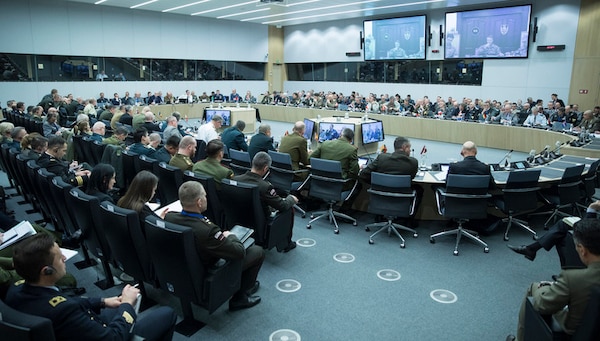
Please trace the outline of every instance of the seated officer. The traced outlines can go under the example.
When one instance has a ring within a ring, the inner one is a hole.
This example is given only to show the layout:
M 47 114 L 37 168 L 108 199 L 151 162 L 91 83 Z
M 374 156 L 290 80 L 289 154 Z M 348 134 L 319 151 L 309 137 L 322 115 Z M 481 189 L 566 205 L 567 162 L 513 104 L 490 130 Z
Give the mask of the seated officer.
M 67 150 L 67 144 L 63 138 L 59 136 L 51 136 L 48 140 L 48 148 L 38 159 L 37 163 L 40 167 L 45 168 L 50 172 L 58 176 L 62 177 L 64 181 L 75 186 L 83 186 L 87 180 L 91 172 L 87 169 L 81 169 L 87 164 L 78 165 L 77 161 L 73 161 L 70 165 L 63 158 Z
M 36 234 L 20 243 L 15 249 L 13 260 L 17 273 L 25 279 L 25 283 L 11 287 L 7 295 L 6 303 L 13 308 L 22 312 L 47 318 L 52 321 L 56 340 L 74 339 L 89 340 L 127 340 L 131 330 L 135 334 L 151 340 L 171 340 L 177 316 L 170 307 L 161 307 L 154 310 L 138 321 L 134 307 L 140 290 L 130 285 L 125 286 L 120 296 L 105 298 L 73 298 L 63 296 L 55 284 L 66 274 L 65 257 L 50 235 L 44 234 Z
M 169 165 L 179 168 L 183 171 L 187 170 L 191 171 L 194 165 L 193 161 L 190 159 L 196 154 L 197 144 L 196 139 L 190 136 L 186 136 L 181 139 L 179 145 L 178 152 L 173 156 L 169 162 Z

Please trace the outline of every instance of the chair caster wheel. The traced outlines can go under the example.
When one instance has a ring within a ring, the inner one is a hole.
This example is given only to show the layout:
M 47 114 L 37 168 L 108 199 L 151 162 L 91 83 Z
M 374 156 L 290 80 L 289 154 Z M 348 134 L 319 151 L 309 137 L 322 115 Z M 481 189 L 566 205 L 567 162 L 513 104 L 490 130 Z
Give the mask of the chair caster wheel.
M 311 225 L 309 224 L 307 225 L 306 226 L 307 229 L 311 229 Z
M 370 238 L 368 242 L 370 242 L 368 243 L 372 245 L 373 243 L 374 245 L 374 241 L 371 239 Z
M 432 238 L 429 239 L 429 240 L 431 244 L 435 244 L 435 240 Z
M 311 214 L 310 217 L 312 220 L 313 218 L 314 220 L 315 216 Z
M 538 237 L 536 233 L 534 236 L 533 234 L 533 240 L 538 240 Z
M 305 218 L 306 216 L 307 215 L 303 214 L 302 213 L 301 218 Z
M 484 248 L 484 253 L 489 253 L 489 248 L 487 247 Z
M 459 252 L 460 251 L 457 250 L 453 251 L 453 255 L 456 256 L 460 255 L 459 254 Z
M 404 249 L 405 248 L 405 244 L 403 243 L 404 244 L 400 244 L 400 248 Z
M 503 237 L 504 241 L 508 241 L 509 239 L 509 237 L 507 236 L 505 236 Z
M 366 227 L 365 230 L 366 232 L 370 232 L 370 228 L 368 227 Z
M 418 233 L 414 233 L 413 236 L 415 238 L 419 237 L 418 236 Z
M 353 226 L 357 226 L 357 222 L 356 221 L 352 223 Z
M 337 230 L 334 230 L 334 234 L 339 234 L 339 229 L 335 229 Z

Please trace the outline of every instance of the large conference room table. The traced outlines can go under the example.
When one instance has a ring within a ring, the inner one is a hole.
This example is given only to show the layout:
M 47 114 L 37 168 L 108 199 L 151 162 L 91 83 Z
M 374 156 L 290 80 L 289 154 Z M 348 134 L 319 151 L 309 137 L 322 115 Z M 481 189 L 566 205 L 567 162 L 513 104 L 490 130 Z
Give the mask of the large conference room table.
M 419 118 L 395 115 L 373 114 L 369 113 L 367 118 L 383 121 L 385 135 L 401 136 L 412 138 L 460 144 L 470 140 L 483 147 L 511 150 L 528 153 L 533 149 L 539 151 L 548 146 L 554 147 L 557 142 L 564 144 L 577 139 L 577 137 L 561 132 L 535 128 L 518 126 L 505 126 L 497 124 L 492 124 L 425 118 Z M 305 118 L 314 119 L 318 117 L 343 116 L 346 111 L 258 104 L 253 106 L 259 110 L 262 119 L 285 122 L 292 122 L 301 121 Z M 566 154 L 599 158 L 600 153 L 598 149 L 575 147 L 564 147 L 560 151 Z M 350 117 L 360 118 L 366 113 L 360 112 L 348 112 Z
M 245 104 L 240 103 L 239 108 L 236 103 L 221 103 L 222 108 L 216 103 L 203 103 L 179 104 L 167 104 L 151 105 L 150 108 L 155 115 L 165 117 L 176 111 L 180 113 L 182 118 L 199 119 L 203 119 L 204 109 L 220 109 L 231 110 L 231 124 L 235 124 L 236 120 L 242 120 L 247 124 L 243 132 L 249 134 L 255 132 L 256 114 L 256 109 L 251 106 L 249 107 Z

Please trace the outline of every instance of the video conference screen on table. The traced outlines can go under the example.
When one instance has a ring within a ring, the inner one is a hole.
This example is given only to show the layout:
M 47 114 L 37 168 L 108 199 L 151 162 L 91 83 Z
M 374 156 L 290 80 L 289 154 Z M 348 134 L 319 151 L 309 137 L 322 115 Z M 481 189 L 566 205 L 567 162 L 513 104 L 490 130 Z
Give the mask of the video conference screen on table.
M 319 130 L 318 141 L 321 142 L 338 139 L 341 135 L 344 128 L 350 128 L 354 133 L 355 125 L 351 123 L 350 124 L 346 123 L 337 123 L 321 122 L 319 125 Z
M 231 124 L 231 111 L 229 110 L 217 109 L 208 109 L 208 108 L 204 110 L 203 120 L 207 122 L 211 120 L 214 115 L 218 115 L 222 117 L 223 121 L 222 126 L 230 126 Z
M 531 5 L 518 6 L 446 13 L 445 20 L 445 59 L 462 58 L 528 58 Z
M 375 122 L 367 123 L 361 123 L 362 139 L 362 143 L 365 144 L 384 141 L 384 133 L 383 124 L 380 120 Z
M 426 15 L 418 16 L 397 18 L 373 20 L 367 20 L 363 22 L 364 42 L 364 51 L 365 61 L 384 60 L 425 60 L 425 29 Z
M 305 130 L 304 134 L 304 138 L 310 141 L 312 138 L 314 132 L 314 128 L 315 122 L 309 119 L 305 118 L 304 117 Z

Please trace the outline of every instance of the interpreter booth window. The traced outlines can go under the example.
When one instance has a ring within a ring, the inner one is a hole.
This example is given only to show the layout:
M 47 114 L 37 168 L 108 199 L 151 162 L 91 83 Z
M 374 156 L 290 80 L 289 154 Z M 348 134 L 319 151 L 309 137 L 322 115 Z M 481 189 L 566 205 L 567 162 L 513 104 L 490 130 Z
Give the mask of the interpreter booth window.
M 288 77 L 289 81 L 322 81 L 388 83 L 443 84 L 481 85 L 483 70 L 483 60 L 478 60 L 416 61 L 382 61 L 364 62 L 316 63 L 299 63 L 287 64 Z

